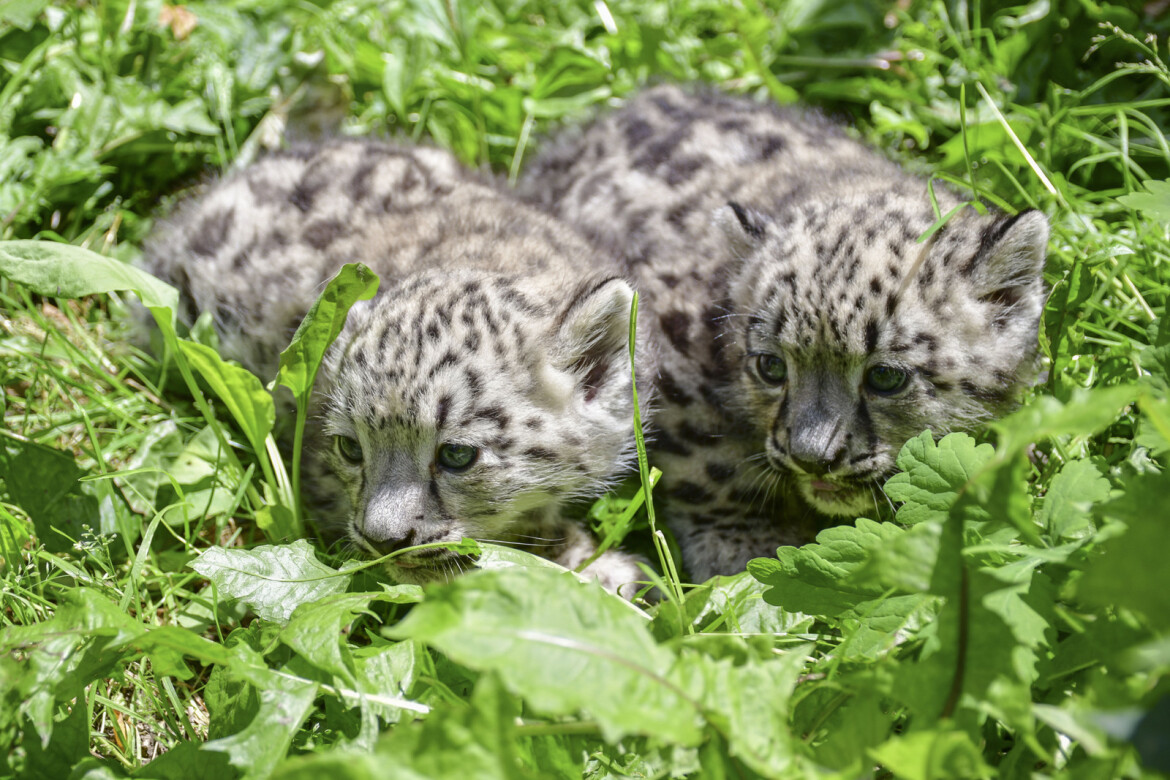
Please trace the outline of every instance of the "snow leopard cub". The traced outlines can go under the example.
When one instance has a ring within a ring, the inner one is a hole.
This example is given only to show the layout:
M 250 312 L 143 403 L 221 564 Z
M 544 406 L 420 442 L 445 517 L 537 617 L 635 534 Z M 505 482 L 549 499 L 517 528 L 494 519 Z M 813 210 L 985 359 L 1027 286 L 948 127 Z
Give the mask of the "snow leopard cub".
M 748 560 L 813 536 L 820 516 L 852 517 L 874 509 L 902 443 L 929 427 L 936 435 L 977 425 L 1010 409 L 1019 390 L 1034 379 L 1048 224 L 1040 212 L 980 216 L 967 207 L 921 244 L 917 239 L 936 221 L 925 179 L 909 174 L 821 117 L 707 91 L 695 93 L 669 86 L 648 90 L 619 111 L 557 141 L 530 166 L 521 193 L 622 254 L 649 310 L 644 322 L 654 329 L 660 351 L 653 459 L 662 469 L 668 517 L 695 579 L 742 570 Z M 952 193 L 936 188 L 942 214 L 960 202 Z
M 275 375 L 278 356 L 325 283 L 345 262 L 362 261 L 382 277 L 379 295 L 354 307 L 343 332 L 327 356 L 315 394 L 315 457 L 308 466 L 318 497 L 340 499 L 348 539 L 369 555 L 381 555 L 410 546 L 469 537 L 524 546 L 571 569 L 593 554 L 595 542 L 586 530 L 561 518 L 559 508 L 567 500 L 596 495 L 628 466 L 632 450 L 632 406 L 627 336 L 632 289 L 616 272 L 618 266 L 563 224 L 499 192 L 465 169 L 447 152 L 364 141 L 338 141 L 276 153 L 212 185 L 206 193 L 182 206 L 146 247 L 146 267 L 180 287 L 188 321 L 199 311 L 212 311 L 224 353 L 264 377 Z M 403 582 L 425 582 L 462 570 L 470 561 L 437 547 L 394 559 L 390 573 Z M 587 569 L 609 589 L 631 595 L 640 572 L 631 556 L 609 551 Z

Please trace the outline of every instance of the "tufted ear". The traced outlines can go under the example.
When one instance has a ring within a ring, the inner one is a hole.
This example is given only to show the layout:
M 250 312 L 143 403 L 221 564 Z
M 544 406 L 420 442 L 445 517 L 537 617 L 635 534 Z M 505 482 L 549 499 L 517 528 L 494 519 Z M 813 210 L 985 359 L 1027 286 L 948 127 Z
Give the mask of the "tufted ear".
M 764 238 L 770 218 L 761 212 L 744 206 L 734 201 L 728 201 L 727 205 L 715 211 L 714 220 L 723 231 L 733 248 L 742 255 L 757 247 Z
M 630 311 L 633 299 L 633 290 L 627 282 L 618 278 L 609 278 L 599 283 L 593 282 L 579 289 L 562 314 L 558 328 L 556 360 L 557 367 L 575 374 L 585 393 L 585 401 L 592 401 L 602 387 L 617 375 L 628 374 L 628 336 Z
M 982 230 L 979 248 L 964 270 L 973 280 L 977 296 L 982 301 L 1008 308 L 1031 296 L 1043 300 L 1042 273 L 1046 255 L 1049 227 L 1046 217 L 1040 211 L 1030 210 L 1014 216 L 1006 216 L 987 220 Z

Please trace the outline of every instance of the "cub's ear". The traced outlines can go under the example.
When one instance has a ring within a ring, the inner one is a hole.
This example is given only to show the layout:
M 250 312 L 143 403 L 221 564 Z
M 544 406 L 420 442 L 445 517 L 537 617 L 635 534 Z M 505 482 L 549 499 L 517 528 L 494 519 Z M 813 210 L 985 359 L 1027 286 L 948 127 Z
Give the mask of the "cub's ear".
M 585 401 L 592 401 L 601 389 L 613 382 L 629 378 L 628 340 L 629 318 L 634 292 L 630 285 L 620 278 L 610 278 L 600 282 L 594 281 L 578 289 L 561 316 L 558 328 L 555 364 L 559 368 L 574 374 L 585 393 Z
M 742 254 L 755 248 L 764 238 L 770 218 L 758 211 L 744 206 L 734 201 L 730 201 L 715 212 L 714 221 L 723 231 L 734 250 Z
M 1029 303 L 1029 307 L 1041 305 L 1044 297 L 1043 272 L 1050 227 L 1046 218 L 1040 211 L 1030 210 L 1014 216 L 1005 216 L 984 220 L 978 250 L 963 270 L 972 278 L 978 298 L 985 302 L 1009 308 L 1021 302 Z

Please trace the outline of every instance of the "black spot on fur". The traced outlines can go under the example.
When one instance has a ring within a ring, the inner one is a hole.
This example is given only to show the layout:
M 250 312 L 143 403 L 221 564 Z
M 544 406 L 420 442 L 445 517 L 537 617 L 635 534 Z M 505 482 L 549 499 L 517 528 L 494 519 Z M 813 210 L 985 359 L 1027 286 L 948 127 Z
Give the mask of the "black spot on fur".
M 680 437 L 690 442 L 704 446 L 710 446 L 719 442 L 722 437 L 720 434 L 702 430 L 696 427 L 689 422 L 684 422 L 678 427 L 677 431 Z
M 691 129 L 684 125 L 673 130 L 664 137 L 647 145 L 642 155 L 635 159 L 632 164 L 635 169 L 650 172 L 654 170 L 669 159 L 676 149 L 680 145 L 689 137 Z
M 523 451 L 523 455 L 530 458 L 552 462 L 556 462 L 560 459 L 556 453 L 549 449 L 542 447 L 531 447 Z
M 190 249 L 196 254 L 207 256 L 213 256 L 226 240 L 234 224 L 235 212 L 230 209 L 223 209 L 207 215 L 200 223 L 190 242 Z
M 701 486 L 693 482 L 684 481 L 675 485 L 670 492 L 672 497 L 690 504 L 700 504 L 709 502 L 713 499 L 713 495 Z
M 683 406 L 689 405 L 693 400 L 691 396 L 684 390 L 673 375 L 661 370 L 658 381 L 659 389 L 664 398 L 676 405 Z
M 764 237 L 765 231 L 765 227 L 758 217 L 740 204 L 734 201 L 729 201 L 727 205 L 731 208 L 733 212 L 745 233 L 752 238 L 758 240 Z
M 635 148 L 652 135 L 654 131 L 652 126 L 648 123 L 635 117 L 626 123 L 624 130 L 625 139 L 630 148 Z
M 736 469 L 734 465 L 730 464 L 714 462 L 708 462 L 705 467 L 705 471 L 710 479 L 715 482 L 720 483 L 724 482 L 734 476 Z
M 663 332 L 674 347 L 679 351 L 685 353 L 689 347 L 689 331 L 690 319 L 685 313 L 676 310 L 661 314 L 659 319 Z
M 691 450 L 672 436 L 666 430 L 658 430 L 654 436 L 654 449 L 658 451 L 681 456 L 690 456 Z
M 325 219 L 316 221 L 306 226 L 302 235 L 305 243 L 316 250 L 324 250 L 344 233 L 346 229 L 345 224 L 338 220 Z
M 676 161 L 670 168 L 666 180 L 669 185 L 674 186 L 680 185 L 690 180 L 696 172 L 703 168 L 706 163 L 705 159 L 695 156 L 689 156 Z
M 776 134 L 767 134 L 754 139 L 758 147 L 758 158 L 762 161 L 770 158 L 785 148 L 786 144 L 784 138 Z
M 872 353 L 875 349 L 877 345 L 878 335 L 878 325 L 876 321 L 871 319 L 867 322 L 865 340 L 867 351 Z
M 1006 216 L 993 222 L 984 228 L 980 237 L 980 244 L 978 249 L 965 265 L 959 271 L 964 276 L 970 276 L 990 251 L 995 247 L 1010 228 L 1026 213 L 1026 211 L 1012 216 Z
M 307 175 L 295 185 L 289 195 L 289 203 L 295 207 L 303 213 L 307 213 L 313 206 L 316 197 L 326 185 L 328 180 L 324 177 L 312 179 Z

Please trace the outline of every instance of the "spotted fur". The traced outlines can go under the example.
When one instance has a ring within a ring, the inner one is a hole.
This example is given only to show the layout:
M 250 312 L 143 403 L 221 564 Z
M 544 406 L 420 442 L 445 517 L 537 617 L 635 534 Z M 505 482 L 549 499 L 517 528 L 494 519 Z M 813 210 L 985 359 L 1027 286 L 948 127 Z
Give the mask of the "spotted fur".
M 212 311 L 224 352 L 265 378 L 275 374 L 278 356 L 327 279 L 345 262 L 363 261 L 382 277 L 377 298 L 357 305 L 327 358 L 316 393 L 311 471 L 317 495 L 334 498 L 352 544 L 374 556 L 413 546 L 468 537 L 522 546 L 559 562 L 576 565 L 596 549 L 590 534 L 562 519 L 560 509 L 567 500 L 595 496 L 625 470 L 631 457 L 632 411 L 627 335 L 632 289 L 615 272 L 616 264 L 561 223 L 506 196 L 461 167 L 444 151 L 345 140 L 278 153 L 227 177 L 181 208 L 147 247 L 147 268 L 181 287 L 188 320 L 198 311 Z M 462 570 L 470 562 L 439 547 L 395 558 L 391 571 L 400 581 L 424 581 Z M 631 556 L 610 551 L 588 569 L 614 591 L 641 576 Z
M 926 182 L 849 137 L 841 128 L 819 116 L 714 93 L 663 87 L 650 90 L 582 131 L 568 133 L 536 159 L 521 185 L 522 195 L 576 224 L 597 242 L 620 251 L 642 293 L 661 354 L 653 458 L 664 470 L 662 496 L 691 574 L 699 579 L 740 570 L 750 558 L 772 554 L 778 545 L 806 541 L 825 516 L 858 516 L 884 501 L 879 489 L 902 443 L 929 427 L 936 435 L 977 425 L 1011 408 L 1019 390 L 1035 378 L 1038 321 L 1045 293 L 1041 274 L 1049 226 L 1040 213 L 979 215 L 965 207 L 926 241 L 918 240 L 936 221 Z M 937 186 L 938 208 L 946 214 L 960 202 L 954 194 Z

